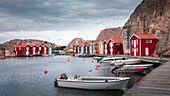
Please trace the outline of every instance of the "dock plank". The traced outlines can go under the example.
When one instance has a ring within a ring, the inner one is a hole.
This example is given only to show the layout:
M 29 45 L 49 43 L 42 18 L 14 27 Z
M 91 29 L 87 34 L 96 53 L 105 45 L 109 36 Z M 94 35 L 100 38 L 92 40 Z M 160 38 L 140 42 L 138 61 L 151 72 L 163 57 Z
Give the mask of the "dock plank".
M 141 81 L 140 81 L 129 90 L 130 91 L 124 92 L 126 93 L 122 96 L 145 96 L 143 95 L 148 96 L 170 96 L 170 60 L 168 61 L 157 68 L 153 70 L 148 74 L 144 77 L 143 77 Z

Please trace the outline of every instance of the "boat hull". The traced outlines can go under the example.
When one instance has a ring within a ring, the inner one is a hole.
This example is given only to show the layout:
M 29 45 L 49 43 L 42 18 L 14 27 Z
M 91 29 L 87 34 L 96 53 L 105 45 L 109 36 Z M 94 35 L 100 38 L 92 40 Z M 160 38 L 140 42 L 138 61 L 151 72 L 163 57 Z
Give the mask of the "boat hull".
M 57 79 L 58 87 L 72 88 L 81 89 L 96 90 L 106 90 L 119 89 L 123 89 L 126 85 L 128 83 L 129 79 L 121 80 L 108 80 L 110 79 L 106 80 L 97 80 L 97 81 L 90 79 L 92 80 L 69 80 L 61 79 Z
M 119 60 L 113 61 L 110 63 L 116 65 L 114 66 L 118 65 L 122 65 L 124 62 L 127 66 L 129 64 L 133 64 L 140 63 L 142 61 L 139 59 L 135 60 Z

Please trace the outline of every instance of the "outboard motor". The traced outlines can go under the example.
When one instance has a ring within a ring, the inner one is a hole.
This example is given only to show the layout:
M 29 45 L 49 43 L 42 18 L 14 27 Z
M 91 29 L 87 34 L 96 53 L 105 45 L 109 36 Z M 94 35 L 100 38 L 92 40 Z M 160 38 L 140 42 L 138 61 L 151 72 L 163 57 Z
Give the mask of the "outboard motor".
M 68 79 L 68 76 L 64 73 L 62 74 L 61 75 L 60 79 Z

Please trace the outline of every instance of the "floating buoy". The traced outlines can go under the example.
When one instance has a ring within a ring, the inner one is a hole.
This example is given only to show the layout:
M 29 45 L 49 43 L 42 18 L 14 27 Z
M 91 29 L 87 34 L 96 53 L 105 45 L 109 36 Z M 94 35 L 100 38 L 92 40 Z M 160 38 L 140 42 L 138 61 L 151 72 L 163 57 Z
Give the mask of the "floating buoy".
M 89 72 L 93 71 L 91 70 L 93 69 L 89 69 Z
M 95 58 L 92 59 L 95 60 Z
M 99 64 L 100 65 L 101 65 L 100 61 Z
M 46 65 L 45 68 L 44 73 L 47 74 Z
M 67 60 L 68 62 L 70 61 L 68 60 Z
M 83 59 L 84 61 L 86 60 L 84 59 Z
M 67 59 L 69 59 L 68 57 Z
M 98 66 L 95 66 L 95 70 L 98 70 Z
M 44 73 L 47 74 L 47 70 L 44 70 Z
M 95 61 L 92 60 L 91 62 L 93 63 Z

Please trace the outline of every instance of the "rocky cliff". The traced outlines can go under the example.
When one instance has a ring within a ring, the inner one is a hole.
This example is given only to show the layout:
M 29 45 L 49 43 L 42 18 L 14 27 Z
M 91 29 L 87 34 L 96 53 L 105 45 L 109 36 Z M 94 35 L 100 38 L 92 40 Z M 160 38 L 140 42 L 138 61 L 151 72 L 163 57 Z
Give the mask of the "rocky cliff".
M 81 38 L 74 38 L 66 47 L 64 50 L 74 49 L 73 48 L 73 46 L 76 44 L 84 44 L 89 42 Z
M 123 40 L 124 48 L 124 49 L 126 53 L 129 52 L 129 39 L 132 34 L 152 34 L 156 35 L 159 39 L 159 40 L 158 44 L 156 48 L 155 54 L 159 55 L 159 56 L 163 54 L 164 55 L 170 55 L 170 20 L 169 22 L 170 16 L 170 0 L 143 0 L 137 7 L 134 12 L 133 12 L 128 20 L 125 24 L 121 33 L 121 39 Z
M 118 28 L 111 28 L 102 30 L 98 36 L 97 35 L 96 41 L 101 41 L 106 40 L 112 38 L 120 38 L 120 34 L 122 30 L 122 28 L 120 27 Z

